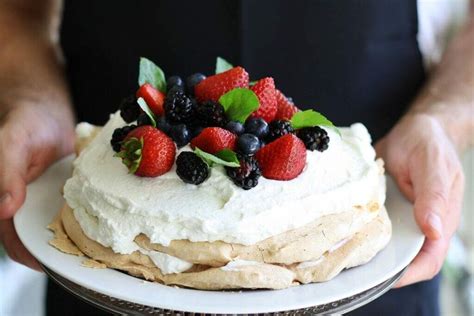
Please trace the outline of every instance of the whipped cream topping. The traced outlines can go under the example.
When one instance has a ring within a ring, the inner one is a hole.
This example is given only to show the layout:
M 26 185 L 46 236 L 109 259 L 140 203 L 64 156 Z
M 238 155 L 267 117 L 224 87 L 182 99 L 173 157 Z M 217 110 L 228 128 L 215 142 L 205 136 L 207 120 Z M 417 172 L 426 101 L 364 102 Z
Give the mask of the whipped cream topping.
M 262 264 L 264 263 L 254 261 L 244 260 L 239 259 L 232 261 L 228 262 L 225 266 L 219 268 L 222 270 L 227 271 L 240 271 L 240 268 L 246 266 L 253 266 Z
M 341 128 L 342 137 L 327 128 L 330 139 L 329 149 L 324 152 L 307 152 L 307 163 L 301 175 L 291 181 L 277 181 L 260 177 L 258 186 L 246 191 L 234 185 L 221 166 L 213 167 L 207 180 L 199 186 L 184 183 L 177 175 L 174 166 L 168 173 L 156 178 L 143 178 L 130 174 L 119 158 L 115 157 L 109 142 L 114 129 L 126 125 L 119 114 L 115 113 L 96 137 L 74 162 L 73 176 L 65 183 L 64 196 L 85 233 L 90 238 L 120 253 L 127 254 L 139 249 L 134 242 L 134 237 L 143 232 L 152 242 L 167 246 L 173 240 L 186 239 L 194 242 L 219 240 L 230 243 L 249 245 L 275 235 L 307 224 L 324 215 L 346 211 L 357 205 L 365 205 L 373 200 L 383 205 L 385 197 L 385 180 L 375 160 L 375 153 L 368 130 L 359 122 L 348 128 Z M 179 151 L 191 150 L 187 145 Z
M 163 274 L 167 274 L 178 273 L 183 272 L 191 268 L 194 264 L 181 259 L 167 254 L 156 251 L 151 250 L 147 250 L 143 248 L 139 248 L 140 253 L 148 256 L 155 265 L 157 267 L 158 267 Z

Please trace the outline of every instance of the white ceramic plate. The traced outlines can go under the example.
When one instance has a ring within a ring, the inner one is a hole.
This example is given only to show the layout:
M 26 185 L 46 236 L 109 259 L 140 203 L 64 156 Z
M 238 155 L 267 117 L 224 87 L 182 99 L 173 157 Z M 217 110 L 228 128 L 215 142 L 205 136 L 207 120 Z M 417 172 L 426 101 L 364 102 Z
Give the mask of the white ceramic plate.
M 71 163 L 74 157 L 70 156 L 53 165 L 46 173 L 28 187 L 26 202 L 16 215 L 14 221 L 18 235 L 29 251 L 43 264 L 58 274 L 82 286 L 107 295 L 139 304 L 174 310 L 205 313 L 262 313 L 297 309 L 324 304 L 342 299 L 369 289 L 390 278 L 407 266 L 418 252 L 424 239 L 414 220 L 411 205 L 402 196 L 396 188 L 393 182 L 389 179 L 386 205 L 393 224 L 393 236 L 389 245 L 367 264 L 344 271 L 330 282 L 304 285 L 282 290 L 260 290 L 239 292 L 205 291 L 171 287 L 145 281 L 111 269 L 91 269 L 80 266 L 83 258 L 65 254 L 48 245 L 48 240 L 52 239 L 52 233 L 45 228 L 65 202 L 60 193 L 62 186 L 72 171 Z

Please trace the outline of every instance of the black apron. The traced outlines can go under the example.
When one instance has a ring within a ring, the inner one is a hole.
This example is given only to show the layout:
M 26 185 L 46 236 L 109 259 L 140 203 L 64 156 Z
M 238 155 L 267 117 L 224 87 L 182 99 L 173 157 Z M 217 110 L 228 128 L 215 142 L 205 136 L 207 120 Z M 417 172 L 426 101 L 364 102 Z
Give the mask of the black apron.
M 273 76 L 277 86 L 287 95 L 292 97 L 300 108 L 313 108 L 323 113 L 339 126 L 346 126 L 358 121 L 365 124 L 375 140 L 383 136 L 403 113 L 424 81 L 422 62 L 417 43 L 417 3 L 412 0 L 257 0 L 144 1 L 104 1 L 83 0 L 65 2 L 61 35 L 61 42 L 67 63 L 67 73 L 78 119 L 98 124 L 105 123 L 110 112 L 115 112 L 122 97 L 134 92 L 137 88 L 138 58 L 145 55 L 162 67 L 166 74 L 186 76 L 195 72 L 213 74 L 216 56 L 223 57 L 235 65 L 241 65 L 249 72 L 252 80 L 267 76 Z M 436 282 L 422 282 L 414 287 L 393 291 L 358 311 L 363 314 L 372 313 L 388 315 L 437 315 Z M 50 286 L 48 293 L 48 309 L 60 312 L 59 300 L 68 296 Z

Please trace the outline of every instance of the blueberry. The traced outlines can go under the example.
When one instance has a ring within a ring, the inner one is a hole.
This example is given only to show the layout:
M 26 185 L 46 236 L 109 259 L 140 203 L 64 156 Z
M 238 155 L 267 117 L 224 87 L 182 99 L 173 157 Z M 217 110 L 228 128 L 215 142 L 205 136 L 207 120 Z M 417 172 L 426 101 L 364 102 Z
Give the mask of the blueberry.
M 186 145 L 190 141 L 191 135 L 189 130 L 185 124 L 180 124 L 171 126 L 169 131 L 169 135 L 174 141 L 178 147 L 182 147 Z
M 185 88 L 184 87 L 184 83 L 181 77 L 176 75 L 169 77 L 167 80 L 167 88 L 170 89 L 176 86 L 177 87 Z
M 246 133 L 240 136 L 237 140 L 236 146 L 238 151 L 239 152 L 244 155 L 252 155 L 256 153 L 259 150 L 260 146 L 260 141 L 255 135 Z
M 249 118 L 244 125 L 245 131 L 247 133 L 253 134 L 259 138 L 263 138 L 268 134 L 269 130 L 268 124 L 261 118 Z
M 206 78 L 206 76 L 200 73 L 196 73 L 191 75 L 186 79 L 186 88 L 188 93 L 192 95 L 194 95 L 194 87 L 200 82 Z
M 168 134 L 170 130 L 171 126 L 167 121 L 164 116 L 161 116 L 156 119 L 156 127 L 165 133 Z
M 235 121 L 230 121 L 226 124 L 225 128 L 230 131 L 237 135 L 240 135 L 244 133 L 244 127 L 242 123 Z

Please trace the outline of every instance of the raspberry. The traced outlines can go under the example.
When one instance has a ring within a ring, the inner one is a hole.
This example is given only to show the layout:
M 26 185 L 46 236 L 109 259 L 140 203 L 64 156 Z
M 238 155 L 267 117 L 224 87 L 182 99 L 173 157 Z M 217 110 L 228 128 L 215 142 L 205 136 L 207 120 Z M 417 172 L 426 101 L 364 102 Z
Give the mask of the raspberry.
M 119 107 L 120 113 L 121 116 L 126 123 L 130 123 L 136 120 L 138 117 L 140 113 L 140 108 L 137 102 L 137 100 L 135 96 L 132 95 L 128 97 L 124 99 L 123 99 Z
M 225 115 L 224 109 L 221 104 L 217 102 L 209 100 L 199 105 L 196 110 L 196 115 L 199 120 L 202 124 L 203 127 L 223 127 L 227 122 Z
M 110 142 L 112 147 L 115 152 L 119 152 L 121 149 L 122 142 L 125 138 L 131 131 L 137 127 L 136 125 L 128 125 L 130 126 L 126 126 L 119 128 L 115 129 L 112 135 L 111 141 Z
M 168 120 L 174 123 L 185 123 L 189 121 L 193 117 L 195 109 L 194 102 L 181 91 L 177 90 L 169 91 L 164 104 L 166 117 Z
M 245 190 L 248 190 L 256 186 L 257 186 L 259 177 L 261 176 L 261 171 L 259 166 L 255 158 L 251 157 L 247 157 L 239 156 L 240 167 L 234 168 L 230 167 L 226 167 L 226 171 L 228 176 L 233 180 L 234 184 L 240 187 Z
M 208 167 L 206 163 L 194 153 L 185 151 L 180 153 L 177 158 L 176 163 L 176 172 L 179 177 L 186 183 L 194 184 L 196 185 L 200 184 L 206 180 L 208 176 Z
M 318 126 L 313 127 L 303 128 L 297 131 L 297 135 L 304 143 L 307 149 L 312 151 L 317 150 L 321 152 L 325 151 L 328 147 L 328 142 L 329 144 L 330 139 L 326 131 Z
M 269 132 L 267 136 L 267 142 L 270 142 L 277 139 L 278 138 L 291 133 L 295 130 L 293 128 L 291 125 L 290 121 L 286 120 L 273 120 L 269 125 Z

